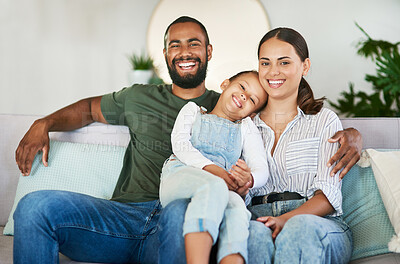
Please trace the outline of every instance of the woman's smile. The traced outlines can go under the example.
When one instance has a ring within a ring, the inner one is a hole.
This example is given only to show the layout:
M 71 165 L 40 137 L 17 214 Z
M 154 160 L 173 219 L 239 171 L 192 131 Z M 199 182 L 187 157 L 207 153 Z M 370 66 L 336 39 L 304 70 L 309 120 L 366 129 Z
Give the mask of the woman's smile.
M 267 80 L 270 87 L 273 88 L 278 88 L 283 85 L 283 84 L 285 81 L 285 79 L 269 79 Z

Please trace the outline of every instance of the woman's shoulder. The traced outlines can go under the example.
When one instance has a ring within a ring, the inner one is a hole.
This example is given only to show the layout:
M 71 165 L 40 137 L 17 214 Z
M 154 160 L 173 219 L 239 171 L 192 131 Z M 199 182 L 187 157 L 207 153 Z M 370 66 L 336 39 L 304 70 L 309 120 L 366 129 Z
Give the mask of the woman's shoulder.
M 326 126 L 332 124 L 332 122 L 340 122 L 340 120 L 336 113 L 333 111 L 327 108 L 323 107 L 317 114 L 311 115 L 305 115 L 305 118 L 311 122 L 313 123 L 317 123 L 321 125 Z
M 338 116 L 335 112 L 330 109 L 323 107 L 315 116 L 315 121 L 321 124 L 324 124 L 324 126 L 328 126 L 332 124 L 333 123 L 340 123 L 340 120 Z

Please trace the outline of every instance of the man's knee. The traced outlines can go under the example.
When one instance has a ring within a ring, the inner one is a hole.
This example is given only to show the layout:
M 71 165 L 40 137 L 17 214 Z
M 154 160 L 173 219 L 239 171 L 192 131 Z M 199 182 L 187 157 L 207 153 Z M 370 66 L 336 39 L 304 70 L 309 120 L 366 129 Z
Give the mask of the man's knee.
M 30 193 L 26 195 L 20 200 L 13 216 L 16 224 L 21 224 L 25 223 L 27 224 L 34 223 L 48 219 L 55 216 L 58 211 L 66 205 L 63 201 L 63 197 L 67 195 L 67 192 L 46 190 L 41 190 Z

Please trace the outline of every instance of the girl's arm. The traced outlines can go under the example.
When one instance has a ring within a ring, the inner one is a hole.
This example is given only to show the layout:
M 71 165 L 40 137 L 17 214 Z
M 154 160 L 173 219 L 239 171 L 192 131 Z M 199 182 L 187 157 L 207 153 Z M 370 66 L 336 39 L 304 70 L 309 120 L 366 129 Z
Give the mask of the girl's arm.
M 242 153 L 242 157 L 244 162 L 239 160 L 232 170 L 232 175 L 235 177 L 243 176 L 247 173 L 248 169 L 251 173 L 252 179 L 252 188 L 264 186 L 267 182 L 269 175 L 269 170 L 266 152 L 262 139 L 260 132 L 251 119 L 249 117 L 242 120 L 243 123 L 241 129 L 243 142 Z M 234 172 L 239 172 L 237 174 Z
M 189 166 L 192 166 L 201 169 L 203 169 L 215 175 L 224 179 L 230 190 L 236 190 L 238 187 L 231 177 L 228 172 L 216 165 L 210 160 L 205 157 L 191 144 L 190 140 L 192 132 L 192 127 L 197 115 L 201 114 L 200 113 L 200 108 L 193 102 L 189 102 L 181 109 L 176 119 L 171 135 L 171 141 L 173 153 L 175 154 L 180 161 Z
M 202 169 L 205 166 L 213 164 L 213 162 L 205 157 L 191 144 L 190 140 L 192 132 L 192 127 L 197 115 L 200 114 L 200 109 L 194 102 L 190 102 L 183 106 L 178 114 L 173 129 L 171 133 L 171 138 L 172 150 L 179 160 L 185 164 L 191 166 Z

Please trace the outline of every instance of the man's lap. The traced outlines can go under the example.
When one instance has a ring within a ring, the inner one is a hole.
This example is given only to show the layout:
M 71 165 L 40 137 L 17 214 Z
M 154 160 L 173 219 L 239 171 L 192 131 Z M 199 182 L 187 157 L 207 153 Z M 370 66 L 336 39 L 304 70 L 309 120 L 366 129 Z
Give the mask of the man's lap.
M 76 193 L 60 191 L 41 191 L 30 194 L 21 200 L 21 207 L 16 216 L 21 218 L 30 215 L 30 219 L 24 222 L 39 222 L 49 229 L 43 228 L 58 242 L 60 252 L 74 260 L 104 262 L 124 262 L 131 261 L 145 263 L 156 263 L 158 250 L 158 221 L 161 211 L 161 207 L 158 200 L 144 203 L 129 203 L 125 204 Z M 20 227 L 27 226 L 29 231 L 29 226 L 22 221 Z M 23 238 L 26 234 L 20 232 L 16 234 Z M 33 229 L 34 234 L 38 229 Z

